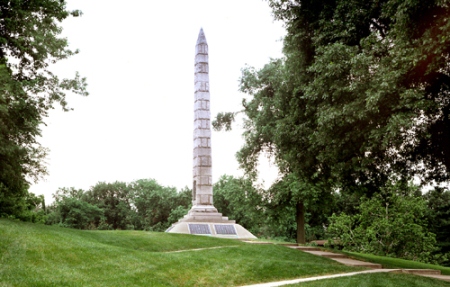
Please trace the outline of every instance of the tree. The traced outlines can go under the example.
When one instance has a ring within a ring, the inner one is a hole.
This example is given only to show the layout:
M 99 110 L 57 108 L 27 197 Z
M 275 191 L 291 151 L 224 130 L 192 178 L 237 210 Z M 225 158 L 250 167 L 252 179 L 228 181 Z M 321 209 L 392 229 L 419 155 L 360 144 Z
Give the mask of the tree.
M 274 156 L 282 174 L 292 174 L 312 186 L 319 185 L 329 190 L 356 190 L 369 196 L 377 192 L 391 180 L 421 178 L 423 182 L 444 182 L 450 178 L 450 112 L 449 89 L 450 25 L 447 20 L 450 10 L 449 1 L 412 1 L 384 0 L 380 1 L 314 0 L 268 0 L 276 19 L 284 21 L 287 32 L 284 42 L 284 58 L 272 60 L 260 70 L 249 67 L 243 68 L 240 90 L 251 97 L 243 100 L 245 146 L 238 152 L 238 160 L 247 173 L 252 174 L 256 168 L 259 154 L 265 152 Z M 222 114 L 214 124 L 217 129 L 233 119 L 233 115 Z
M 50 208 L 50 214 L 48 215 L 47 224 L 55 224 L 66 227 L 81 229 L 96 229 L 104 220 L 104 211 L 99 207 L 89 203 L 86 200 L 86 196 L 84 191 L 80 189 L 70 188 L 59 188 L 53 196 L 55 201 Z
M 264 204 L 262 200 L 262 196 L 261 191 L 254 187 L 249 179 L 241 178 L 237 178 L 228 175 L 224 175 L 213 185 L 214 195 L 214 205 L 219 211 L 230 219 L 234 220 L 254 234 L 258 234 L 264 222 Z
M 111 183 L 99 182 L 84 194 L 83 197 L 87 203 L 94 205 L 103 211 L 104 215 L 104 222 L 101 222 L 102 228 L 111 229 L 132 229 L 133 214 L 131 205 L 132 203 L 132 198 L 133 194 L 129 185 L 124 182 L 117 182 Z
M 322 239 L 324 235 L 323 225 L 327 224 L 327 219 L 331 214 L 335 204 L 335 201 L 330 191 L 318 185 L 313 185 L 298 178 L 293 174 L 288 174 L 274 183 L 264 194 L 264 198 L 266 210 L 267 226 L 270 230 L 271 236 L 283 237 L 289 240 L 295 239 L 299 243 L 303 244 L 307 241 L 318 239 Z
M 14 0 L 0 2 L 0 209 L 0 213 L 13 214 L 18 212 L 16 208 L 27 195 L 28 184 L 27 177 L 35 181 L 46 172 L 41 160 L 46 156 L 46 149 L 40 146 L 36 139 L 40 134 L 39 125 L 43 123 L 49 109 L 53 108 L 56 103 L 60 104 L 64 110 L 69 110 L 66 100 L 66 93 L 70 92 L 87 96 L 85 79 L 80 78 L 77 73 L 73 79 L 60 79 L 49 70 L 51 64 L 78 53 L 67 48 L 68 44 L 66 39 L 59 37 L 61 30 L 58 24 L 70 15 L 79 15 L 80 11 L 66 11 L 65 2 L 58 0 L 44 0 L 34 1 Z
M 56 224 L 68 227 L 83 229 L 92 229 L 111 230 L 115 229 L 128 230 L 133 229 L 144 230 L 163 231 L 187 213 L 191 203 L 191 190 L 185 188 L 178 192 L 175 188 L 162 186 L 152 179 L 141 179 L 131 183 L 119 182 L 110 183 L 100 182 L 86 191 L 73 188 L 60 188 L 53 196 L 55 201 L 48 209 L 47 224 Z M 30 198 L 30 207 L 40 203 L 34 198 Z
M 449 260 L 450 258 L 450 191 L 439 187 L 437 187 L 424 194 L 424 197 L 427 203 L 427 221 L 429 230 L 436 235 L 437 246 L 440 248 L 439 252 L 445 255 L 446 253 Z M 450 260 L 444 263 L 448 266 L 450 265 Z M 443 265 L 443 262 L 439 263 Z
M 137 218 L 136 228 L 140 229 L 158 231 L 163 231 L 169 227 L 174 221 L 180 219 L 180 217 L 175 218 L 175 216 L 186 214 L 191 203 L 191 191 L 185 187 L 179 194 L 176 189 L 172 187 L 165 187 L 160 185 L 153 179 L 142 179 L 129 184 L 132 191 L 132 204 L 136 210 Z
M 426 262 L 436 262 L 432 253 L 437 250 L 435 246 L 437 236 L 426 229 L 426 222 L 427 205 L 422 195 L 414 193 L 415 187 L 404 189 L 398 185 L 391 185 L 369 199 L 363 199 L 359 208 L 359 213 L 355 215 L 348 215 L 342 212 L 338 217 L 334 214 L 330 219 L 331 223 L 328 228 L 328 233 L 331 239 L 340 243 L 347 250 L 419 261 Z

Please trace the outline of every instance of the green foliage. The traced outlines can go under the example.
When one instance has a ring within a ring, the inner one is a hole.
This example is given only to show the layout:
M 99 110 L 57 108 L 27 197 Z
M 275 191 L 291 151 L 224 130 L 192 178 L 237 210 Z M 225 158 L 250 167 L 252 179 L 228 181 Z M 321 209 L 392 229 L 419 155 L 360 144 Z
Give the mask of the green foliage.
M 253 233 L 259 235 L 262 224 L 263 226 L 264 207 L 262 199 L 261 191 L 255 188 L 249 179 L 242 178 L 236 178 L 232 176 L 224 175 L 213 185 L 214 195 L 214 205 L 220 212 L 244 227 Z
M 236 113 L 233 113 L 229 112 L 225 113 L 219 112 L 221 113 L 218 113 L 215 120 L 213 120 L 212 125 L 215 130 L 218 130 L 225 129 L 225 131 L 230 131 L 231 129 L 231 124 L 234 122 Z
M 426 223 L 427 206 L 425 200 L 419 195 L 415 195 L 413 191 L 403 189 L 397 184 L 384 188 L 381 193 L 375 195 L 369 199 L 362 199 L 358 214 L 350 215 L 343 213 L 338 216 L 334 214 L 330 219 L 330 224 L 327 231 L 330 239 L 339 241 L 346 250 L 407 259 L 424 262 L 434 262 L 435 258 L 431 254 L 437 249 L 435 235 L 427 230 Z
M 175 223 L 182 218 L 188 213 L 189 209 L 181 205 L 180 205 L 173 209 L 172 209 L 167 220 L 167 226 L 170 226 Z
M 450 197 L 450 191 L 442 188 L 436 187 L 436 188 L 427 192 L 424 196 L 428 207 L 426 216 L 427 220 L 427 224 L 430 232 L 436 234 L 437 245 L 440 249 L 440 253 L 445 254 L 448 260 L 447 262 L 441 262 L 442 265 L 450 266 Z
M 42 195 L 37 196 L 34 194 L 25 190 L 19 194 L 8 196 L 8 191 L 1 193 L 0 191 L 0 217 L 13 218 L 21 220 L 36 223 L 45 223 L 47 219 L 45 201 L 44 196 Z M 0 190 L 5 187 L 0 182 Z
M 327 224 L 327 219 L 331 214 L 334 207 L 334 199 L 327 186 L 306 182 L 292 174 L 288 174 L 273 184 L 264 194 L 264 200 L 266 207 L 266 236 L 273 236 L 283 238 L 290 241 L 295 240 L 299 240 L 299 232 L 304 232 L 305 241 L 309 241 L 324 238 L 324 230 L 323 225 Z M 303 219 L 298 218 L 298 204 L 301 203 L 306 211 Z
M 84 194 L 83 196 L 87 202 L 101 209 L 104 213 L 104 218 L 103 229 L 133 229 L 128 227 L 132 226 L 131 209 L 131 191 L 129 186 L 123 182 L 117 182 L 111 183 L 99 182 Z
M 41 223 L 41 224 L 45 223 L 47 219 L 46 210 L 45 199 L 43 194 L 38 196 L 31 192 L 27 192 L 27 194 L 21 206 L 23 207 L 23 211 L 17 215 L 17 218 L 21 220 L 36 223 Z
M 272 59 L 260 70 L 245 66 L 240 81 L 240 90 L 248 95 L 243 101 L 245 143 L 237 155 L 240 164 L 249 176 L 255 176 L 259 156 L 263 153 L 273 156 L 283 176 L 294 175 L 310 194 L 340 190 L 342 195 L 337 202 L 346 212 L 354 212 L 360 196 L 370 197 L 389 185 L 389 181 L 407 181 L 415 177 L 421 179 L 423 183 L 446 182 L 450 177 L 450 67 L 448 63 L 450 56 L 450 6 L 448 1 L 349 0 L 268 0 L 275 19 L 283 21 L 287 30 L 282 59 Z M 217 118 L 217 128 L 231 120 L 222 115 Z M 284 196 L 296 196 L 288 192 Z M 352 199 L 348 204 L 344 199 Z M 423 231 L 414 229 L 417 234 Z
M 425 182 L 446 181 L 450 174 L 450 114 L 449 87 L 450 71 L 448 61 L 450 54 L 450 25 L 447 19 L 450 12 L 450 7 L 446 1 L 408 1 L 386 0 L 381 1 L 269 0 L 275 19 L 283 21 L 287 30 L 284 42 L 284 58 L 272 60 L 260 70 L 245 66 L 242 72 L 240 90 L 251 97 L 243 100 L 245 146 L 238 152 L 238 160 L 249 175 L 255 175 L 258 157 L 262 152 L 271 154 L 284 174 L 292 173 L 306 182 L 331 186 L 328 190 L 341 189 L 358 189 L 370 196 L 392 179 L 402 178 L 408 180 L 416 175 Z
M 104 211 L 98 207 L 87 202 L 83 190 L 78 190 L 74 188 L 62 188 L 57 190 L 57 191 L 54 195 L 55 203 L 50 207 L 50 211 L 46 224 L 57 224 L 61 226 L 80 229 L 95 229 L 100 223 L 104 221 Z
M 190 196 L 190 192 L 188 189 L 184 189 L 181 193 L 177 193 L 176 189 L 172 187 L 164 187 L 160 185 L 154 180 L 137 180 L 130 185 L 131 190 L 133 190 L 132 203 L 136 210 L 137 217 L 138 219 L 135 224 L 137 229 L 151 230 L 156 231 L 164 231 L 170 226 L 169 221 L 169 217 L 172 215 L 171 221 L 174 220 L 172 210 L 176 209 L 175 213 L 179 214 L 182 212 L 180 208 L 186 210 L 191 202 Z
M 269 238 L 275 238 L 287 241 L 295 241 L 297 228 L 295 215 L 296 213 L 296 200 L 292 198 L 291 189 L 290 191 L 289 186 L 284 180 L 279 180 L 270 187 L 264 194 L 264 201 L 266 208 L 265 221 L 265 225 L 262 231 L 262 236 Z
M 141 179 L 129 184 L 122 182 L 106 183 L 101 181 L 87 191 L 71 188 L 61 188 L 54 195 L 55 202 L 48 210 L 48 218 L 46 223 L 52 225 L 54 224 L 67 227 L 82 229 L 117 230 L 117 229 L 128 230 L 138 229 L 143 230 L 163 231 L 187 213 L 191 203 L 191 191 L 186 188 L 179 192 L 174 188 L 161 186 L 154 179 Z
M 58 24 L 72 13 L 66 10 L 64 1 L 54 0 L 29 1 L 17 0 L 0 2 L 0 158 L 0 214 L 19 216 L 21 203 L 27 196 L 28 183 L 27 178 L 36 180 L 47 172 L 41 160 L 46 156 L 46 150 L 37 142 L 37 138 L 40 134 L 39 125 L 43 123 L 49 109 L 53 108 L 56 104 L 60 104 L 64 110 L 68 110 L 66 96 L 68 92 L 87 96 L 85 79 L 80 78 L 77 73 L 73 79 L 60 79 L 49 70 L 50 65 L 78 53 L 68 49 L 67 39 L 60 37 L 61 29 Z M 80 14 L 80 11 L 73 11 L 74 14 Z

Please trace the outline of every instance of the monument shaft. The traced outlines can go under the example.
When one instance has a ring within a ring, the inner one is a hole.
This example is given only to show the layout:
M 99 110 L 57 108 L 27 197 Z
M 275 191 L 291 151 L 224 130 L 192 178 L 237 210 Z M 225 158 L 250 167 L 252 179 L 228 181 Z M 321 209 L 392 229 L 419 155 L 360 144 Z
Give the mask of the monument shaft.
M 193 161 L 193 206 L 213 206 L 212 171 L 211 142 L 210 113 L 209 71 L 208 58 L 208 47 L 203 29 L 201 29 L 197 41 L 195 51 L 195 65 L 194 84 L 195 88 L 194 95 L 194 138 Z

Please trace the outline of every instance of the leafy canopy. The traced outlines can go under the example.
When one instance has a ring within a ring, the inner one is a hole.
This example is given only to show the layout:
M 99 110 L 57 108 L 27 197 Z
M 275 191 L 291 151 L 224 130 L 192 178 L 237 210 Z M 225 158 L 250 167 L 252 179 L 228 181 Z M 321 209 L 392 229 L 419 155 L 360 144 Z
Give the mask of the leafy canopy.
M 34 1 L 16 0 L 0 2 L 0 213 L 5 214 L 17 213 L 18 202 L 26 196 L 28 185 L 27 178 L 35 180 L 47 172 L 42 162 L 47 150 L 39 145 L 37 138 L 40 134 L 39 124 L 44 123 L 44 119 L 48 114 L 48 110 L 53 108 L 56 103 L 60 104 L 64 110 L 68 110 L 66 96 L 68 92 L 83 95 L 87 95 L 85 79 L 76 74 L 73 79 L 60 79 L 49 70 L 51 64 L 69 57 L 79 52 L 68 49 L 67 39 L 60 37 L 61 30 L 59 23 L 72 14 L 76 16 L 80 15 L 80 11 L 66 11 L 65 1 L 55 0 L 38 0 Z
M 450 4 L 448 0 L 417 1 L 413 0 L 354 0 L 269 0 L 275 19 L 283 21 L 287 30 L 284 42 L 284 59 L 273 59 L 260 71 L 250 67 L 243 68 L 240 89 L 251 97 L 243 102 L 245 121 L 245 144 L 238 154 L 239 163 L 251 174 L 256 168 L 258 156 L 261 152 L 269 152 L 275 157 L 282 172 L 286 174 L 293 173 L 305 180 L 342 188 L 358 186 L 371 194 L 390 180 L 407 179 L 416 176 L 427 182 L 448 180 L 450 173 L 450 64 Z M 220 128 L 221 122 L 216 121 L 215 126 Z M 222 115 L 221 119 L 233 119 Z

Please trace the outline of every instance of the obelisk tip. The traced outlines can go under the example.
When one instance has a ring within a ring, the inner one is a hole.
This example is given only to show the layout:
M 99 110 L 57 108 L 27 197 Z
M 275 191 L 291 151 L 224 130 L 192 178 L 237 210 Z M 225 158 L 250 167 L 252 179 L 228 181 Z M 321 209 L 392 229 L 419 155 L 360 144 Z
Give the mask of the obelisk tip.
M 199 33 L 197 41 L 197 45 L 205 43 L 203 44 L 207 44 L 206 38 L 204 33 L 203 28 L 201 28 Z

